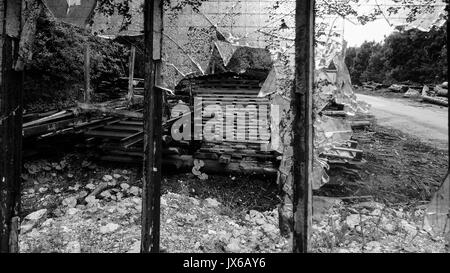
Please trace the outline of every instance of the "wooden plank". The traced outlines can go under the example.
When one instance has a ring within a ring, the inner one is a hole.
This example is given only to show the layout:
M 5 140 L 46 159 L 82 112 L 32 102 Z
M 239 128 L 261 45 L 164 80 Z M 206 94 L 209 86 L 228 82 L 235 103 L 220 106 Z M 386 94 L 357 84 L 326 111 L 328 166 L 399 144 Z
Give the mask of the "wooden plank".
M 143 132 L 139 132 L 139 133 L 133 135 L 122 140 L 122 144 L 124 148 L 128 148 L 138 143 L 143 141 Z
M 78 107 L 81 111 L 88 112 L 98 113 L 102 114 L 106 114 L 112 116 L 120 117 L 139 118 L 143 118 L 143 114 L 136 111 L 121 110 L 113 109 L 109 107 L 100 105 L 100 104 L 78 103 Z
M 131 135 L 130 134 L 129 132 L 115 132 L 99 130 L 90 130 L 85 133 L 86 136 L 97 137 L 115 139 L 122 139 Z
M 309 236 L 312 223 L 311 217 L 312 213 L 312 180 L 313 138 L 312 115 L 313 83 L 314 63 L 313 59 L 314 53 L 313 43 L 314 37 L 314 0 L 297 0 L 296 5 L 295 69 L 295 87 L 292 93 L 291 108 L 294 114 L 293 131 L 293 150 L 294 150 L 292 175 L 293 203 L 293 247 L 292 251 L 295 253 L 307 253 L 310 247 Z
M 102 127 L 105 129 L 103 130 L 121 131 L 130 131 L 132 132 L 141 131 L 143 130 L 143 126 L 128 125 L 116 124 L 114 125 L 109 125 Z
M 58 131 L 59 130 L 64 129 L 70 126 L 75 126 L 75 123 L 81 120 L 78 118 L 71 118 L 73 119 L 69 119 L 55 122 L 37 125 L 28 127 L 29 128 L 23 128 L 23 137 L 26 138 L 32 136 L 37 136 L 41 135 L 45 133 L 54 133 Z
M 119 123 L 119 124 L 124 125 L 138 125 L 143 126 L 143 121 L 139 121 L 125 120 L 121 120 Z
M 160 201 L 161 173 L 162 123 L 162 90 L 155 88 L 157 64 L 160 65 L 160 60 L 157 61 L 153 60 L 160 56 L 154 56 L 154 21 L 162 22 L 162 0 L 156 0 L 152 1 L 145 0 L 144 5 L 144 40 L 145 52 L 144 56 L 145 70 L 144 113 L 144 163 L 142 204 L 141 237 L 141 253 L 155 252 L 159 252 L 160 244 Z M 158 44 L 162 44 L 160 40 Z

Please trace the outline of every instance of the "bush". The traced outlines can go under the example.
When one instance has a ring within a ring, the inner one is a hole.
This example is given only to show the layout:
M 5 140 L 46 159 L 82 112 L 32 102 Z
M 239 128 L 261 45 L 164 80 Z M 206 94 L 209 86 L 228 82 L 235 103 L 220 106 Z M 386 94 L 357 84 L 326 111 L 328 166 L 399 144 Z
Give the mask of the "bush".
M 82 94 L 78 89 L 83 87 L 84 77 L 84 52 L 86 44 L 89 43 L 91 48 L 91 86 L 94 90 L 100 81 L 126 75 L 129 53 L 127 47 L 114 41 L 102 39 L 91 35 L 84 30 L 62 23 L 51 21 L 45 18 L 40 18 L 38 22 L 32 61 L 25 68 L 25 78 L 24 87 L 25 91 L 24 102 L 29 111 L 40 111 L 51 108 L 62 108 L 72 104 L 76 99 L 80 99 Z

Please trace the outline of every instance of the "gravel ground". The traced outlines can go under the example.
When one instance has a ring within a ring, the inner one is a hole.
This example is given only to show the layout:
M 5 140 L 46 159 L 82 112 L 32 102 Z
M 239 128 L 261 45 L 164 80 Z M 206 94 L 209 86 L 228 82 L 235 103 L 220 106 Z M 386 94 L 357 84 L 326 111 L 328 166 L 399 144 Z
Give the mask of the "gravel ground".
M 327 186 L 315 193 L 323 197 L 314 197 L 314 211 L 311 243 L 313 252 L 445 252 L 445 241 L 423 229 L 423 215 L 426 204 L 444 176 L 447 164 L 447 152 L 426 145 L 415 139 L 394 130 L 375 126 L 369 129 L 355 132 L 355 137 L 359 142 L 367 163 L 361 167 L 359 179 L 342 176 L 337 184 Z M 90 160 L 89 153 L 73 152 L 65 155 L 29 160 L 25 164 L 22 198 L 22 222 L 20 240 L 20 252 L 138 252 L 140 241 L 141 197 L 141 182 L 138 167 L 115 164 L 104 164 Z M 280 236 L 278 229 L 277 188 L 274 177 L 222 176 L 210 176 L 208 180 L 203 181 L 190 174 L 165 174 L 162 185 L 161 212 L 161 248 L 166 252 L 290 252 L 289 240 Z M 96 198 L 85 197 L 103 183 L 109 186 Z

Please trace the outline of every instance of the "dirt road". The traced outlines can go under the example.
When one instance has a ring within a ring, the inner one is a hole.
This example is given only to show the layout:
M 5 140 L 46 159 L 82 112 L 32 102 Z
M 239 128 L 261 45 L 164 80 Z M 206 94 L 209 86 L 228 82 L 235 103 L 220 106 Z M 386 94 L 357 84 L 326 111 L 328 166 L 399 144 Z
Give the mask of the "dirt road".
M 375 116 L 379 125 L 397 129 L 403 132 L 417 137 L 428 143 L 432 144 L 441 149 L 448 149 L 448 108 L 414 101 L 407 99 L 399 99 L 379 97 L 357 94 L 358 100 L 364 101 L 370 104 L 371 108 L 370 112 Z

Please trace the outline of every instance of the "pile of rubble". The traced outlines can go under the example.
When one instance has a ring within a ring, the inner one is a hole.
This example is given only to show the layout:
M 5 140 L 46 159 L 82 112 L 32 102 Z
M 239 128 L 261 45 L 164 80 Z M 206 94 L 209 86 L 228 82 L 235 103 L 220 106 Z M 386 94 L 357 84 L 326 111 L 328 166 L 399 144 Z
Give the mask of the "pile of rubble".
M 287 252 L 287 241 L 280 236 L 277 226 L 278 220 L 277 210 L 262 213 L 251 209 L 246 216 L 238 217 L 228 215 L 225 207 L 215 199 L 209 198 L 202 200 L 169 192 L 161 197 L 161 245 L 164 252 Z M 50 218 L 51 213 L 46 209 L 39 210 L 26 216 L 21 226 L 20 245 L 20 252 L 138 252 L 140 245 L 140 222 L 141 198 L 128 196 L 118 201 L 102 199 L 92 199 L 84 205 L 79 204 L 74 207 L 65 205 L 61 206 L 62 215 Z
M 380 203 L 372 201 L 368 201 L 350 205 L 345 205 L 341 202 L 337 202 L 328 212 L 326 216 L 321 218 L 314 222 L 312 238 L 314 248 L 319 252 L 332 252 L 347 253 L 372 252 L 376 253 L 385 252 L 393 253 L 402 252 L 445 252 L 446 245 L 444 238 L 433 235 L 430 231 L 423 228 L 423 218 L 425 210 L 425 206 L 420 206 L 411 210 L 407 210 L 390 208 Z
M 69 253 L 92 252 L 138 252 L 140 247 L 141 196 L 135 195 L 126 186 L 117 191 L 116 197 L 90 198 L 84 203 L 74 202 L 68 196 L 58 207 L 59 213 L 52 212 L 47 209 L 42 209 L 27 215 L 21 225 L 20 252 L 62 252 Z M 288 240 L 280 235 L 278 227 L 278 211 L 274 210 L 262 212 L 251 210 L 246 213 L 237 214 L 213 198 L 200 199 L 168 192 L 161 197 L 161 246 L 163 252 L 229 252 L 234 253 L 289 252 L 291 248 Z M 320 197 L 314 197 L 314 213 L 312 231 L 312 251 L 317 252 L 444 252 L 445 244 L 443 239 L 432 235 L 420 227 L 424 209 L 420 207 L 414 210 L 393 209 L 372 201 L 355 204 L 344 204 L 340 199 Z M 79 195 L 74 195 L 75 201 Z

